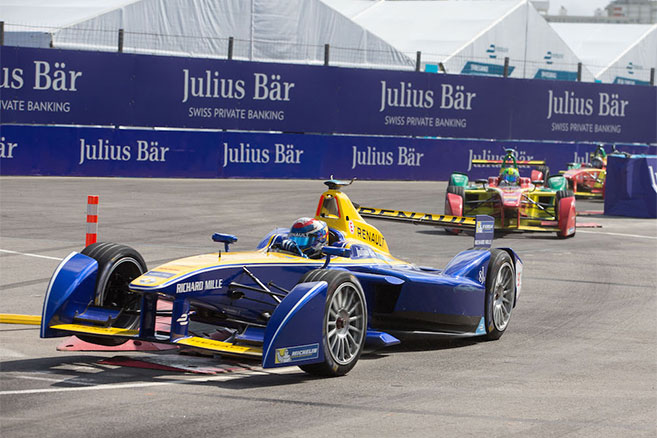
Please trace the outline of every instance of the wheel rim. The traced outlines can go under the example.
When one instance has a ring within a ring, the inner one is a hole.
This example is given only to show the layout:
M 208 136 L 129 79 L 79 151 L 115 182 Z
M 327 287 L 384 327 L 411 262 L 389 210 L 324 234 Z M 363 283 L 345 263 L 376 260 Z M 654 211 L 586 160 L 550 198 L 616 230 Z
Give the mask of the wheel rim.
M 509 322 L 513 305 L 515 280 L 512 267 L 509 262 L 505 262 L 498 271 L 494 285 L 493 314 L 493 319 L 495 326 L 498 331 L 503 331 Z
M 333 294 L 329 306 L 326 325 L 327 340 L 330 354 L 334 361 L 341 365 L 346 365 L 356 358 L 359 353 L 364 334 L 365 320 L 365 315 L 362 298 L 356 286 L 350 282 L 345 282 L 339 286 Z
M 139 302 L 139 296 L 128 291 L 128 284 L 143 273 L 141 266 L 137 260 L 131 257 L 126 257 L 114 264 L 108 274 L 105 284 L 100 288 L 96 298 L 97 304 L 104 307 L 121 308 L 125 310 L 138 310 Z

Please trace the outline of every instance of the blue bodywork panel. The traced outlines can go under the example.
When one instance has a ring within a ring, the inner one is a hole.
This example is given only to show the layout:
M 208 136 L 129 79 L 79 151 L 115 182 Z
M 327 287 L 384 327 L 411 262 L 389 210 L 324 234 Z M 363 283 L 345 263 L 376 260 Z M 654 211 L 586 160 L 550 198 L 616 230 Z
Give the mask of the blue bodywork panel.
M 367 347 L 374 348 L 385 347 L 399 344 L 400 340 L 391 335 L 387 333 L 375 330 L 368 330 L 366 334 L 366 338 L 365 343 Z
M 49 326 L 58 323 L 70 323 L 76 315 L 85 311 L 91 302 L 93 302 L 98 264 L 94 259 L 78 253 L 71 253 L 58 266 L 49 283 L 42 312 L 40 337 L 45 338 L 63 336 L 56 330 L 51 330 Z
M 326 303 L 327 282 L 310 282 L 298 284 L 279 305 L 274 312 L 265 331 L 262 363 L 265 368 L 316 363 L 324 361 L 324 353 L 322 344 L 324 312 Z

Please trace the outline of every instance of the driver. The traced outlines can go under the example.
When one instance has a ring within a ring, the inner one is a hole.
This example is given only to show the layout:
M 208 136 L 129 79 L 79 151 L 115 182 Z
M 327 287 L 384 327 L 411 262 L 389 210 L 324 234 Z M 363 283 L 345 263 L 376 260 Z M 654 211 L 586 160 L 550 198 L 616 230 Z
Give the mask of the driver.
M 501 170 L 500 176 L 500 184 L 511 185 L 518 185 L 520 176 L 518 169 L 513 167 L 508 167 Z
M 279 247 L 284 250 L 311 258 L 320 258 L 322 254 L 321 250 L 328 242 L 328 225 L 324 222 L 313 218 L 303 217 L 296 220 L 293 224 L 287 237 L 280 242 Z
M 596 148 L 596 151 L 592 155 L 591 163 L 591 167 L 601 169 L 606 166 L 607 157 L 606 156 L 606 152 L 603 146 L 601 145 Z

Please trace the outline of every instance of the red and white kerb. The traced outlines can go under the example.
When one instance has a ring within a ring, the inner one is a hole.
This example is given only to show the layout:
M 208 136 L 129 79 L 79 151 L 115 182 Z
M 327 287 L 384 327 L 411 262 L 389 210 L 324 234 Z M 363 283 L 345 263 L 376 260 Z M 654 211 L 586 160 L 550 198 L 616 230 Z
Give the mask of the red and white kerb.
M 86 223 L 87 223 L 86 236 L 85 246 L 90 245 L 97 242 L 98 218 L 98 208 L 99 196 L 89 195 L 88 197 Z

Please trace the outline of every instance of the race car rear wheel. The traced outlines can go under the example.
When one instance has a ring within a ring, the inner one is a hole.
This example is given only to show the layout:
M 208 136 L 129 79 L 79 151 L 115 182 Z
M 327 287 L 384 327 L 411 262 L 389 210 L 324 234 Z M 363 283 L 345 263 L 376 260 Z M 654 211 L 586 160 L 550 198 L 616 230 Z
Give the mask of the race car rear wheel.
M 511 313 L 515 303 L 516 289 L 516 284 L 515 271 L 512 259 L 506 251 L 499 249 L 493 249 L 491 252 L 491 257 L 489 262 L 486 283 L 485 308 L 486 340 L 495 340 L 501 337 L 509 324 Z
M 323 322 L 323 331 L 322 342 L 325 361 L 321 363 L 299 366 L 302 370 L 310 374 L 331 377 L 344 375 L 354 367 L 362 352 L 365 341 L 367 325 L 367 310 L 363 290 L 358 280 L 350 272 L 322 269 L 308 272 L 299 282 L 326 281 L 328 286 Z
M 93 305 L 100 307 L 121 310 L 120 315 L 111 326 L 130 329 L 137 326 L 139 322 L 139 314 L 141 302 L 141 295 L 129 291 L 130 282 L 147 271 L 146 263 L 138 252 L 128 246 L 106 242 L 101 242 L 86 246 L 81 253 L 95 259 L 98 263 L 98 271 Z M 78 335 L 78 337 L 88 342 L 104 345 L 120 345 L 127 340 L 92 336 Z

